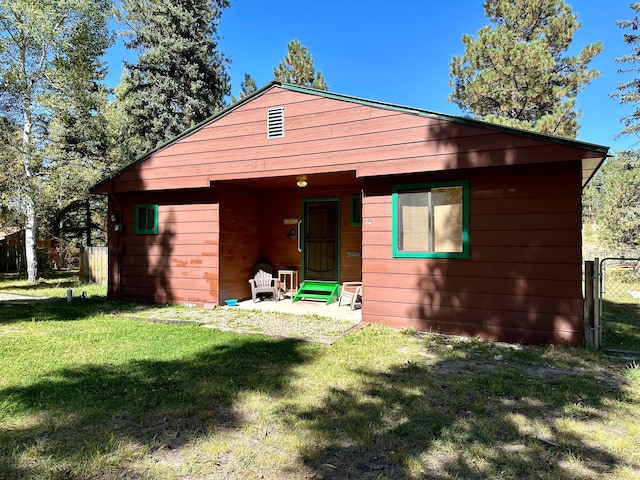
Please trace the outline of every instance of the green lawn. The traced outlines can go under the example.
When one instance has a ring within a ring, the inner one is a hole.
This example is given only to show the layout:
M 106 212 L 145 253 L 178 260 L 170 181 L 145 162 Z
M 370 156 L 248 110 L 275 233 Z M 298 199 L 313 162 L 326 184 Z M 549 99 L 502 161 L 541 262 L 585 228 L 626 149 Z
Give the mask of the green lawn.
M 540 479 L 637 479 L 640 468 L 640 367 L 635 363 L 576 348 L 510 345 L 369 326 L 329 346 L 180 325 L 126 320 L 119 313 L 136 311 L 134 305 L 109 303 L 96 291 L 85 300 L 13 304 L 0 307 L 0 478 L 15 479 L 249 479 L 437 479 L 532 478 Z M 41 287 L 62 298 L 67 285 Z
M 602 320 L 603 330 L 603 349 L 616 350 L 640 352 L 640 280 L 632 269 L 616 267 L 615 261 L 608 261 L 607 270 L 604 276 Z

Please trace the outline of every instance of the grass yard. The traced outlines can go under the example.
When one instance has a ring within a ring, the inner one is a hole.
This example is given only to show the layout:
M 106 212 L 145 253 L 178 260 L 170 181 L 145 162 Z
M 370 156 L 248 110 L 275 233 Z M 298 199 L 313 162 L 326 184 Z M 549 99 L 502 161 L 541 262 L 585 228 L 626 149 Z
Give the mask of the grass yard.
M 603 347 L 607 349 L 640 352 L 640 279 L 632 268 L 621 266 L 619 261 L 607 260 L 605 264 L 607 268 L 603 276 L 603 304 L 602 313 L 603 335 Z
M 511 345 L 368 326 L 329 346 L 207 329 L 196 326 L 133 321 L 120 315 L 135 313 L 136 306 L 105 301 L 101 287 L 73 285 L 73 280 L 57 279 L 61 285 L 43 282 L 35 291 L 62 298 L 67 287 L 87 291 L 86 300 L 18 303 L 0 306 L 0 478 L 15 479 L 398 479 L 541 479 L 635 479 L 640 471 L 640 365 L 576 348 Z M 5 279 L 0 289 L 25 292 L 23 283 Z

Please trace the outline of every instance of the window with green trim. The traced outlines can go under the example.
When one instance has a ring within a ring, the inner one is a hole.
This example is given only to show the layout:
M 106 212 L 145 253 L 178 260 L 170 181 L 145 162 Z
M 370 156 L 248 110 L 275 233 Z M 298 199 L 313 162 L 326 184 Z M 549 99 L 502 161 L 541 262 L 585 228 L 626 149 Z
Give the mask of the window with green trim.
M 158 204 L 139 204 L 135 206 L 135 234 L 158 234 Z
M 352 195 L 350 198 L 350 226 L 361 226 L 362 218 L 362 195 Z
M 432 258 L 469 258 L 469 235 L 468 230 L 469 220 L 468 181 L 458 181 L 394 186 L 392 199 L 393 219 L 393 257 Z

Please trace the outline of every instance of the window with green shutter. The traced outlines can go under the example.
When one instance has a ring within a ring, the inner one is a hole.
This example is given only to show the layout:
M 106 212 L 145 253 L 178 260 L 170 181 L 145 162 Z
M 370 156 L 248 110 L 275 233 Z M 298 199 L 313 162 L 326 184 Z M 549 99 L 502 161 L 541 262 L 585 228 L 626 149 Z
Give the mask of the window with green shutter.
M 158 204 L 139 204 L 135 206 L 135 234 L 158 234 Z

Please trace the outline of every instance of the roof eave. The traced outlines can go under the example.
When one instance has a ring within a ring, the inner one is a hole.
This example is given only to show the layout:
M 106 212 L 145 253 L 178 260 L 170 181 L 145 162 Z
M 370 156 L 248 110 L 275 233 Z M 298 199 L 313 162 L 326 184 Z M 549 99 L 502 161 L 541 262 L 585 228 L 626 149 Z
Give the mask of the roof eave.
M 522 136 L 542 141 L 551 142 L 573 148 L 590 151 L 603 156 L 598 165 L 583 183 L 583 187 L 597 170 L 608 154 L 609 147 L 592 143 L 530 131 L 513 127 L 509 127 L 480 120 L 463 117 L 395 104 L 335 93 L 280 82 L 274 80 L 235 103 L 167 141 L 114 172 L 90 188 L 90 193 L 108 193 L 108 189 L 101 188 L 125 171 L 148 158 L 159 151 L 166 148 L 214 121 L 224 117 L 244 104 L 261 95 L 268 90 L 276 86 L 292 91 L 316 95 L 336 100 L 353 102 L 363 105 L 390 110 L 472 126 L 490 129 L 504 133 Z
M 126 170 L 140 163 L 159 151 L 164 149 L 177 142 L 183 138 L 199 130 L 215 120 L 222 118 L 252 99 L 263 94 L 266 91 L 276 85 L 283 85 L 279 81 L 272 81 L 271 82 L 208 118 L 188 129 L 176 136 L 159 145 L 155 148 L 138 157 L 129 163 L 108 175 L 108 176 L 89 188 L 89 192 L 97 194 L 107 194 L 109 191 L 97 191 L 104 185 L 111 181 Z
M 492 129 L 504 133 L 508 133 L 527 137 L 544 141 L 550 141 L 574 148 L 589 150 L 606 155 L 609 150 L 608 146 L 601 145 L 547 134 L 540 133 L 514 127 L 510 127 L 485 121 L 422 109 L 346 95 L 318 90 L 306 87 L 288 84 L 280 84 L 281 87 L 290 90 L 319 95 L 328 98 L 339 100 L 355 102 L 364 105 L 418 115 L 441 120 L 449 121 L 466 125 Z

